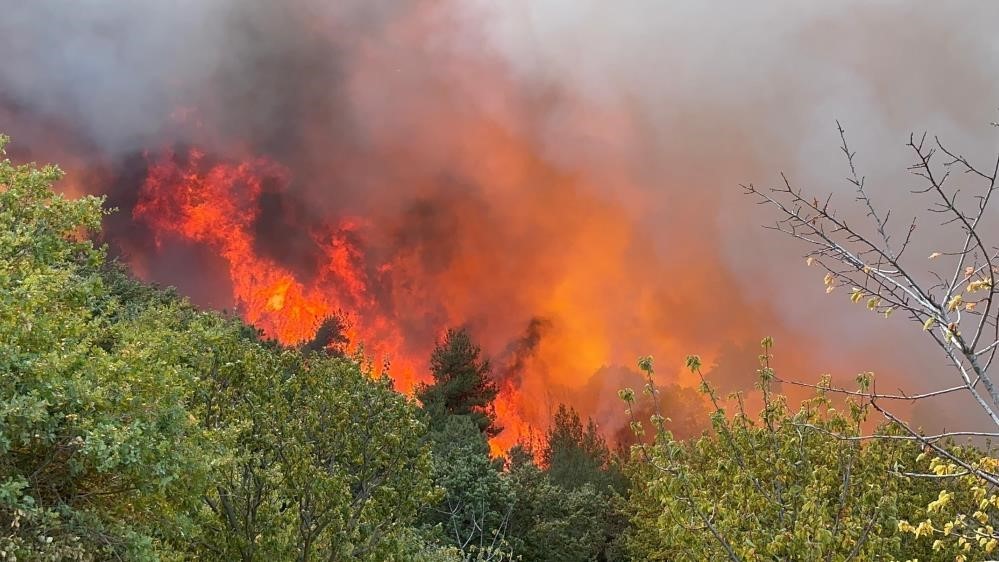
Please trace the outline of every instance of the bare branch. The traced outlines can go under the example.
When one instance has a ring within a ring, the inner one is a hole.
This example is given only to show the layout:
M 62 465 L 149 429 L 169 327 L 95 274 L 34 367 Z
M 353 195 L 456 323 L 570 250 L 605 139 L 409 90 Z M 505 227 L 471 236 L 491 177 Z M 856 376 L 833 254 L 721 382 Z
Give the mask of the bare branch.
M 871 400 L 916 401 L 965 391 L 999 429 L 999 390 L 988 372 L 999 350 L 999 316 L 995 303 L 998 254 L 995 244 L 988 244 L 979 229 L 988 213 L 999 174 L 999 155 L 988 169 L 979 168 L 935 137 L 930 141 L 926 133 L 910 136 L 908 144 L 916 158 L 908 170 L 923 183 L 911 192 L 931 196 L 925 211 L 943 216 L 942 227 L 957 227 L 961 234 L 959 248 L 934 252 L 929 258 L 952 258 L 954 267 L 945 277 L 930 268 L 924 273 L 936 280 L 927 284 L 900 258 L 911 243 L 918 219 L 912 216 L 898 249 L 893 246 L 893 234 L 889 227 L 890 211 L 880 211 L 869 195 L 865 178 L 856 170 L 856 153 L 850 150 L 842 123 L 836 123 L 848 169 L 847 179 L 876 236 L 870 237 L 836 213 L 830 193 L 823 198 L 806 195 L 782 173 L 780 184 L 766 191 L 744 184 L 745 191 L 776 211 L 778 216 L 769 228 L 808 244 L 807 261 L 824 269 L 827 293 L 841 286 L 852 287 L 851 301 L 865 300 L 868 308 L 887 316 L 899 310 L 919 325 L 949 360 L 961 383 L 935 391 L 911 395 L 904 392 L 879 395 L 784 380 L 779 382 Z M 962 207 L 962 187 L 953 185 L 952 171 L 983 184 L 968 212 Z M 965 334 L 961 323 L 975 325 Z M 938 155 L 947 160 L 938 164 Z

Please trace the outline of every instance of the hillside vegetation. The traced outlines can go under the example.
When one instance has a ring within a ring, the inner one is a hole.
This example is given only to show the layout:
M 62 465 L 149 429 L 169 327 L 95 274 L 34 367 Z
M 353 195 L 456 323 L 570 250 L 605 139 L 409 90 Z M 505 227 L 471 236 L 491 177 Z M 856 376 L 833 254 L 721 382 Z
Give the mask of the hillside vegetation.
M 840 400 L 821 382 L 815 398 L 794 406 L 774 391 L 773 342 L 764 339 L 758 375 L 763 411 L 746 411 L 741 396 L 719 397 L 705 379 L 705 434 L 685 441 L 674 439 L 649 357 L 638 364 L 648 377 L 644 390 L 621 389 L 622 409 L 632 413 L 633 443 L 609 446 L 595 424 L 563 405 L 540 443 L 518 445 L 503 458 L 490 457 L 487 439 L 498 431 L 491 407 L 496 392 L 487 360 L 465 330 L 449 330 L 430 358 L 432 380 L 410 397 L 398 393 L 361 358 L 315 342 L 296 348 L 280 347 L 234 317 L 197 309 L 174 293 L 135 281 L 96 244 L 104 211 L 99 198 L 68 199 L 52 191 L 59 169 L 0 161 L 0 482 L 0 560 L 330 560 L 513 560 L 536 561 L 637 560 L 920 560 L 981 559 L 996 546 L 991 524 L 999 503 L 991 484 L 909 438 L 894 424 L 875 429 L 884 439 L 861 439 L 872 406 L 861 400 Z M 992 472 L 996 463 L 980 452 L 947 444 L 944 449 L 981 459 L 976 466 Z M 687 366 L 700 376 L 700 362 L 692 355 Z M 870 378 L 860 377 L 860 390 L 870 387 Z

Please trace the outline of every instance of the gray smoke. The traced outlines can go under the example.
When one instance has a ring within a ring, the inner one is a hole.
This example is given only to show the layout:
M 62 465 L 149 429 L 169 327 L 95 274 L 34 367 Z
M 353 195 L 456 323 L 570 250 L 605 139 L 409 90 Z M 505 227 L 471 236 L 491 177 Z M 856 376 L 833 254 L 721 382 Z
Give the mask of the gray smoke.
M 845 297 L 823 298 L 819 273 L 802 267 L 798 247 L 758 227 L 769 219 L 740 194 L 738 183 L 771 184 L 783 169 L 799 184 L 818 193 L 840 190 L 839 200 L 850 205 L 834 122 L 844 122 L 876 201 L 904 216 L 921 208 L 909 198 L 907 133 L 929 129 L 974 158 L 986 158 L 997 146 L 993 122 L 999 102 L 998 4 L 975 2 L 717 2 L 638 0 L 614 2 L 595 0 L 346 1 L 180 0 L 172 2 L 96 0 L 7 2 L 0 20 L 0 129 L 27 143 L 28 153 L 43 160 L 49 139 L 38 123 L 58 123 L 72 131 L 75 147 L 113 158 L 170 140 L 265 153 L 300 171 L 336 169 L 325 185 L 297 187 L 308 209 L 405 205 L 384 197 L 383 184 L 402 191 L 435 174 L 463 147 L 426 133 L 433 124 L 471 114 L 492 117 L 526 136 L 567 174 L 584 174 L 608 202 L 626 207 L 655 243 L 656 257 L 677 270 L 707 254 L 716 256 L 719 277 L 734 279 L 737 295 L 720 298 L 718 308 L 687 311 L 683 324 L 703 341 L 724 330 L 729 304 L 776 320 L 778 333 L 806 334 L 813 346 L 779 351 L 844 374 L 881 367 L 909 375 L 916 387 L 941 378 L 942 361 L 919 345 L 919 334 L 900 322 L 878 323 L 845 305 Z M 493 91 L 480 85 L 492 72 L 516 88 Z M 177 126 L 177 113 L 190 107 L 201 127 Z M 701 290 L 734 290 L 707 275 Z M 372 159 L 407 163 L 374 172 Z M 746 342 L 726 341 L 722 348 L 745 348 Z M 919 251 L 934 247 L 934 239 L 922 239 Z

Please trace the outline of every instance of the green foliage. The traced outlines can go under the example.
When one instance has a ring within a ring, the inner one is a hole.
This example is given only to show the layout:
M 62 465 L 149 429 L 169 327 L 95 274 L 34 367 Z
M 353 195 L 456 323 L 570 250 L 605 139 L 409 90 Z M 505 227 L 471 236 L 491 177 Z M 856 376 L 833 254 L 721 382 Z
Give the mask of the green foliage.
M 464 559 L 459 549 L 453 546 L 439 544 L 433 534 L 423 531 L 409 530 L 409 532 L 400 534 L 400 539 L 399 543 L 401 555 L 397 559 L 407 562 L 462 562 Z
M 591 485 L 595 490 L 604 491 L 608 486 L 620 493 L 625 486 L 624 476 L 612 456 L 605 440 L 592 419 L 588 420 L 585 430 L 576 410 L 560 405 L 555 415 L 542 452 L 542 462 L 547 469 L 547 474 L 554 484 L 572 490 L 576 490 L 586 485 Z
M 0 303 L 0 558 L 7 560 L 154 560 L 195 558 L 206 560 L 454 560 L 454 553 L 430 545 L 413 527 L 418 509 L 435 498 L 424 426 L 414 404 L 392 390 L 388 379 L 374 380 L 358 358 L 292 350 L 259 340 L 255 331 L 238 321 L 198 311 L 174 295 L 131 280 L 86 238 L 101 225 L 101 201 L 91 197 L 72 202 L 51 192 L 57 169 L 2 163 L 0 169 Z
M 429 436 L 432 453 L 433 481 L 442 494 L 439 501 L 423 513 L 422 520 L 426 527 L 432 529 L 437 541 L 451 546 L 462 560 L 511 560 L 513 555 L 507 536 L 509 521 L 516 499 L 507 477 L 502 471 L 502 462 L 491 459 L 487 438 L 499 433 L 492 404 L 499 390 L 490 379 L 490 365 L 464 330 L 450 330 L 434 350 L 430 359 L 433 383 L 419 386 L 416 391 L 431 429 Z
M 435 348 L 431 356 L 430 365 L 434 383 L 421 385 L 416 391 L 416 395 L 430 416 L 432 426 L 437 426 L 450 416 L 469 416 L 482 433 L 490 437 L 497 435 L 501 429 L 496 424 L 493 404 L 498 392 L 497 386 L 490 378 L 491 368 L 488 360 L 481 358 L 481 349 L 471 341 L 468 333 L 463 329 L 449 329 L 444 338 Z
M 465 560 L 505 560 L 511 558 L 511 549 L 506 537 L 510 518 L 516 498 L 500 464 L 490 459 L 488 445 L 478 427 L 469 415 L 445 417 L 430 435 L 433 453 L 433 478 L 443 494 L 439 502 L 425 514 L 424 522 L 436 527 L 440 540 L 457 548 Z
M 543 470 L 535 464 L 532 452 L 521 445 L 510 451 L 506 470 L 488 457 L 488 447 L 477 427 L 468 416 L 451 416 L 445 422 L 444 428 L 431 432 L 434 454 L 434 481 L 443 489 L 443 498 L 427 520 L 428 524 L 435 525 L 442 540 L 454 545 L 466 560 L 523 560 L 574 561 L 620 559 L 612 556 L 613 540 L 625 523 L 616 508 L 621 499 L 613 487 L 612 463 L 605 442 L 583 431 L 577 415 L 563 407 L 560 425 L 552 430 L 557 442 L 544 450 L 551 452 L 552 464 Z M 588 456 L 591 449 L 596 456 Z
M 205 495 L 207 528 L 214 532 L 205 539 L 205 558 L 211 553 L 224 560 L 306 560 L 317 557 L 332 560 L 381 560 L 399 551 L 402 543 L 397 533 L 413 520 L 419 507 L 432 499 L 428 452 L 421 444 L 423 429 L 410 402 L 392 390 L 388 379 L 372 380 L 356 361 L 313 355 L 304 360 L 293 350 L 272 351 L 258 344 L 229 336 L 213 342 L 206 370 L 210 375 L 202 404 L 206 422 L 226 429 L 231 456 L 219 469 L 212 490 Z
M 549 473 L 539 469 L 529 456 L 511 461 L 508 477 L 517 503 L 511 516 L 509 536 L 515 552 L 524 560 L 575 561 L 620 559 L 620 555 L 613 552 L 614 546 L 611 541 L 625 523 L 616 510 L 620 497 L 609 489 L 599 489 L 588 482 L 569 489 L 556 483 Z
M 969 447 L 951 449 L 953 460 L 925 453 L 919 456 L 917 467 L 924 472 L 911 477 L 940 479 L 943 483 L 937 496 L 930 502 L 911 512 L 910 517 L 898 523 L 900 531 L 932 545 L 934 557 L 961 562 L 995 557 L 999 544 L 999 499 L 994 482 L 995 474 L 999 473 L 999 458 L 987 456 Z M 976 462 L 958 464 L 955 459 L 976 457 Z
M 632 528 L 627 531 L 624 543 L 633 560 L 889 560 L 928 559 L 928 549 L 897 532 L 898 520 L 935 494 L 930 483 L 896 477 L 890 470 L 895 465 L 911 465 L 920 451 L 913 443 L 902 440 L 885 440 L 866 443 L 849 438 L 859 436 L 867 409 L 849 401 L 841 411 L 821 392 L 792 414 L 781 397 L 771 393 L 770 342 L 766 339 L 759 372 L 763 409 L 757 417 L 746 414 L 741 395 L 735 395 L 735 414 L 727 415 L 709 383 L 701 386 L 715 407 L 712 417 L 713 432 L 686 443 L 674 440 L 668 431 L 660 431 L 654 445 L 636 447 L 638 461 L 631 467 L 632 487 L 629 508 Z M 700 376 L 700 361 L 692 355 L 687 366 Z M 631 410 L 635 401 L 632 394 L 622 393 Z M 892 428 L 881 428 L 881 433 L 892 433 Z M 646 361 L 645 370 L 651 372 L 651 363 Z
M 624 477 L 592 420 L 584 427 L 576 411 L 560 406 L 543 449 L 544 470 L 535 465 L 533 452 L 519 446 L 510 451 L 506 471 L 502 459 L 491 460 L 486 438 L 495 428 L 490 415 L 496 387 L 488 381 L 488 362 L 480 357 L 480 352 L 463 331 L 452 331 L 435 350 L 431 361 L 435 382 L 417 390 L 431 423 L 430 440 L 433 452 L 434 481 L 443 493 L 438 505 L 424 514 L 424 524 L 436 531 L 439 541 L 453 545 L 463 560 L 607 560 L 614 536 L 625 523 L 614 507 L 619 498 L 617 491 L 625 487 Z
M 51 192 L 59 170 L 0 161 L 0 376 L 0 560 L 407 560 L 437 562 L 481 560 L 887 560 L 974 559 L 996 550 L 997 497 L 991 484 L 900 439 L 860 439 L 868 408 L 854 402 L 835 403 L 822 392 L 793 412 L 773 389 L 772 340 L 764 340 L 758 388 L 763 410 L 750 416 L 740 394 L 728 405 L 702 376 L 703 403 L 712 405 L 710 432 L 688 442 L 675 439 L 665 410 L 678 403 L 659 395 L 652 356 L 638 361 L 645 378 L 642 391 L 622 390 L 634 433 L 649 432 L 626 467 L 611 451 L 592 419 L 584 423 L 573 409 L 560 406 L 538 455 L 520 446 L 505 459 L 491 459 L 487 440 L 498 433 L 493 406 L 497 391 L 486 359 L 463 330 L 450 330 L 431 356 L 433 382 L 417 390 L 424 412 L 372 372 L 361 357 L 344 356 L 341 321 L 328 320 L 313 341 L 299 349 L 283 348 L 236 319 L 197 310 L 174 294 L 134 281 L 89 240 L 104 216 L 99 198 L 68 200 Z M 994 475 L 998 461 L 968 448 L 963 453 L 981 458 L 976 468 Z M 924 467 L 934 479 L 900 476 L 898 467 Z M 686 366 L 700 377 L 701 359 L 690 355 Z M 872 374 L 857 377 L 861 392 L 873 387 Z M 882 427 L 878 433 L 893 436 L 898 428 Z
M 102 217 L 101 200 L 88 197 L 74 202 L 52 193 L 50 185 L 62 175 L 55 167 L 15 166 L 6 160 L 0 162 L 0 259 L 0 530 L 0 550 L 7 559 L 86 559 L 116 556 L 136 560 L 170 556 L 169 541 L 186 541 L 193 532 L 189 516 L 211 469 L 209 438 L 187 406 L 198 374 L 182 361 L 186 343 L 178 337 L 177 304 L 157 303 L 135 311 L 109 290 L 99 269 L 105 255 L 85 238 L 99 226 Z

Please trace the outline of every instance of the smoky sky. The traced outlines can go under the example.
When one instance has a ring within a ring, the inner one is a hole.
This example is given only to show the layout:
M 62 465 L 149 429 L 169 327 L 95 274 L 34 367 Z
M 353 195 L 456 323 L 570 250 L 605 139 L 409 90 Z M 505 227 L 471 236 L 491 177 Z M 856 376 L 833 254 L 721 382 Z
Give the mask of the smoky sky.
M 8 2 L 0 19 L 0 125 L 31 158 L 65 155 L 111 168 L 106 192 L 117 206 L 132 207 L 143 150 L 197 144 L 226 159 L 265 154 L 295 172 L 287 193 L 266 195 L 257 228 L 259 249 L 307 276 L 315 274 L 313 240 L 304 234 L 329 213 L 386 218 L 378 248 L 435 247 L 435 252 L 417 251 L 422 269 L 435 276 L 464 254 L 446 241 L 471 237 L 498 258 L 489 263 L 488 277 L 546 277 L 561 244 L 537 242 L 568 229 L 584 241 L 605 239 L 587 227 L 598 206 L 578 202 L 582 195 L 550 197 L 540 184 L 584 177 L 586 195 L 620 210 L 649 243 L 614 246 L 628 264 L 656 263 L 642 287 L 662 287 L 667 299 L 649 288 L 647 299 L 670 305 L 651 320 L 702 343 L 718 337 L 717 359 L 753 357 L 745 321 L 731 317 L 754 316 L 749 329 L 795 335 L 795 348 L 786 350 L 808 379 L 824 364 L 841 375 L 885 367 L 918 387 L 939 379 L 944 363 L 918 345 L 918 332 L 899 322 L 888 328 L 821 294 L 821 276 L 802 266 L 799 247 L 758 227 L 771 218 L 740 194 L 739 183 L 772 184 L 782 170 L 807 190 L 840 192 L 850 205 L 834 121 L 844 123 L 876 202 L 905 216 L 922 208 L 910 199 L 905 144 L 910 131 L 931 130 L 973 158 L 987 158 L 996 149 L 999 55 L 999 5 L 979 2 L 693 2 L 566 0 L 453 1 L 185 0 L 170 2 L 97 0 Z M 509 293 L 484 287 L 476 295 L 492 304 L 471 309 L 470 326 L 504 326 L 491 349 L 520 357 L 559 327 Z M 479 143 L 482 124 L 497 123 L 503 134 L 523 139 L 547 170 L 517 190 L 490 189 L 477 179 L 503 176 L 504 151 Z M 627 317 L 632 292 L 615 279 L 607 302 L 587 302 L 597 316 Z M 504 198 L 535 201 L 558 221 L 531 216 L 531 228 L 518 228 L 525 211 Z M 738 366 L 718 368 L 727 388 L 740 388 Z M 487 319 L 501 300 L 524 314 Z M 185 250 L 165 261 L 213 260 Z M 609 330 L 626 340 L 632 323 L 622 320 Z M 125 215 L 116 228 L 143 243 Z M 477 125 L 461 136 L 449 133 L 471 116 Z M 523 332 L 538 318 L 545 318 L 544 330 Z M 554 259 L 501 257 L 531 252 Z M 689 305 L 682 294 L 708 294 Z M 625 344 L 610 346 L 609 354 L 632 350 Z M 934 423 L 947 423 L 948 415 L 933 413 Z

